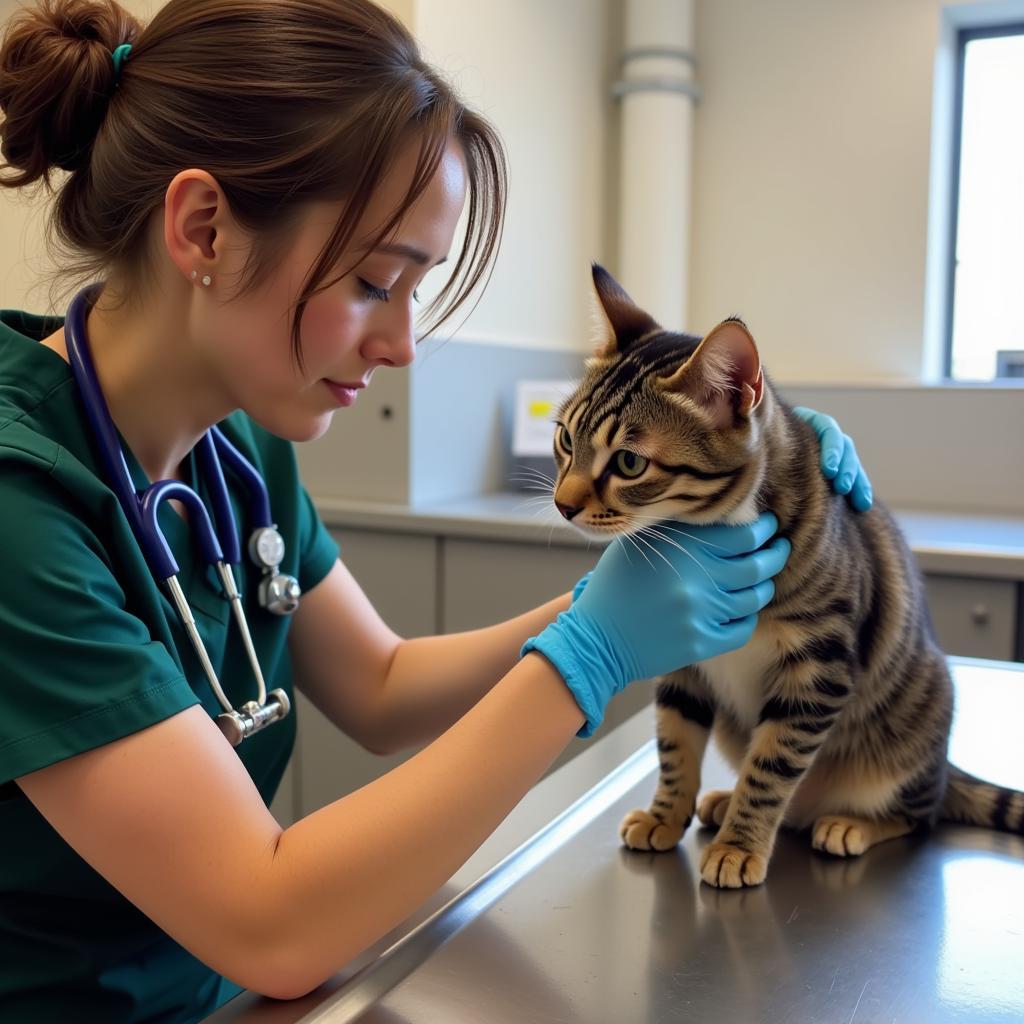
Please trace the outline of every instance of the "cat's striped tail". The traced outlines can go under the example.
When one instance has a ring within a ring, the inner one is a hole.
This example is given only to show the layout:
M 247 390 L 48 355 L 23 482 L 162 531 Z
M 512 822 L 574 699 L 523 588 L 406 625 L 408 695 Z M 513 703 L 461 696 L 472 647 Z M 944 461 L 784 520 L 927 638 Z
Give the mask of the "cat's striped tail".
M 946 792 L 939 816 L 944 820 L 979 826 L 1024 835 L 1024 792 L 998 786 L 979 779 L 950 764 Z

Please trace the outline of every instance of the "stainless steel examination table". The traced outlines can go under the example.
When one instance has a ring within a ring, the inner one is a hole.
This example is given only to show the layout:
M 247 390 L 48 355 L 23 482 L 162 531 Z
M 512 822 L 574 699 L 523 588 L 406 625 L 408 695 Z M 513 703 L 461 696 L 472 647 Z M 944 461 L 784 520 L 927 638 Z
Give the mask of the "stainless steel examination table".
M 692 827 L 677 850 L 662 854 L 628 853 L 619 844 L 616 825 L 627 810 L 648 804 L 657 775 L 652 712 L 646 709 L 540 783 L 431 904 L 328 984 L 298 1002 L 280 1003 L 244 993 L 209 1019 L 220 1024 L 286 1024 L 308 1022 L 383 1024 L 511 1024 L 515 1022 L 609 1024 L 652 1022 L 903 1024 L 1024 1024 L 1024 837 L 944 824 L 928 838 L 908 838 L 883 843 L 858 859 L 842 860 L 811 851 L 808 835 L 781 834 L 765 885 L 750 890 L 719 891 L 700 883 L 697 865 L 710 831 Z M 952 659 L 959 700 L 950 757 L 966 769 L 1002 784 L 1024 789 L 1024 666 Z M 703 788 L 731 786 L 733 775 L 710 746 L 704 768 Z

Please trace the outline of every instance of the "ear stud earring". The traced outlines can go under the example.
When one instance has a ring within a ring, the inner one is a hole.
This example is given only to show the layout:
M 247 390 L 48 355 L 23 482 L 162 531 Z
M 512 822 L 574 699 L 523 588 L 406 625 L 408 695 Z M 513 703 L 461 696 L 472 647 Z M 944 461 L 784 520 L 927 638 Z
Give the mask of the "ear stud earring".
M 212 283 L 212 279 L 210 275 L 203 275 L 201 281 L 204 286 L 208 286 Z M 197 271 L 193 269 L 191 272 L 190 277 L 194 282 L 197 278 Z

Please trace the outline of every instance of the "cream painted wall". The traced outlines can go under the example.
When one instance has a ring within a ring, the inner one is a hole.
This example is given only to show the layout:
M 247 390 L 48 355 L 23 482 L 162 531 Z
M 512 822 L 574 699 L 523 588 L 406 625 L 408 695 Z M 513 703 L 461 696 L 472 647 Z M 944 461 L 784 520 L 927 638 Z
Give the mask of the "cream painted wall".
M 0 252 L 0 307 L 28 309 L 33 312 L 53 312 L 48 277 L 54 268 L 44 242 L 46 216 L 50 205 L 48 194 L 43 191 L 2 189 L 0 193 L 0 239 L 4 240 Z M 162 0 L 118 0 L 123 7 L 144 22 L 163 5 Z M 9 0 L 0 0 L 0 25 L 5 25 L 10 17 L 25 4 Z M 59 177 L 54 177 L 54 184 L 59 183 Z
M 917 380 L 921 373 L 933 72 L 942 0 L 697 0 L 698 80 L 705 93 L 696 116 L 690 329 L 704 331 L 729 313 L 746 317 L 776 378 L 792 381 Z
M 473 4 L 473 18 L 460 0 L 384 0 L 386 5 L 417 33 L 427 55 L 447 70 L 467 99 L 494 120 L 508 146 L 511 170 L 508 222 L 500 256 L 489 290 L 457 335 L 468 339 L 544 347 L 582 347 L 589 337 L 589 266 L 591 259 L 608 259 L 607 239 L 615 229 L 607 215 L 614 162 L 606 99 L 610 71 L 609 8 L 613 0 L 519 0 L 514 4 L 486 0 Z M 47 290 L 38 284 L 40 273 L 51 267 L 43 245 L 44 196 L 33 206 L 26 195 L 0 194 L 0 232 L 6 242 L 0 255 L 1 305 L 49 309 Z M 145 18 L 161 5 L 159 0 L 127 0 L 124 6 Z M 0 0 L 0 18 L 6 19 L 17 7 L 13 0 Z
M 933 66 L 943 0 L 697 0 L 698 81 L 705 93 L 696 115 L 690 324 L 698 332 L 734 311 L 747 317 L 777 378 L 792 381 L 917 380 L 921 366 Z M 463 0 L 388 0 L 420 39 L 428 57 L 446 69 L 465 97 L 495 121 L 509 148 L 511 187 L 506 235 L 490 288 L 457 335 L 467 340 L 550 348 L 586 348 L 590 318 L 589 262 L 598 258 L 615 270 L 614 176 L 617 117 L 607 86 L 616 73 L 616 39 L 621 0 L 478 0 L 469 17 Z M 44 262 L 38 211 L 19 195 L 0 195 L 2 304 L 46 308 L 46 294 L 30 287 Z M 128 6 L 143 13 L 159 4 L 129 0 Z M 13 0 L 0 0 L 0 15 L 14 10 Z
M 519 0 L 479 0 L 471 5 L 455 0 L 415 0 L 415 31 L 427 57 L 446 71 L 465 99 L 494 122 L 508 147 L 510 186 L 507 227 L 490 286 L 456 336 L 467 340 L 549 348 L 584 347 L 589 344 L 591 260 L 608 260 L 613 156 L 607 87 L 614 69 L 610 35 L 612 0 Z

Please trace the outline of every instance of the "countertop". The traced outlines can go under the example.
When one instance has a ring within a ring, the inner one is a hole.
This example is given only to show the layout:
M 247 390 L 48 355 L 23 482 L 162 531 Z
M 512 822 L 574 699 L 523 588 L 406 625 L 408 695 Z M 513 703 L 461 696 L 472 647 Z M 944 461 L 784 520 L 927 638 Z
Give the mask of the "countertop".
M 626 852 L 619 844 L 616 824 L 627 810 L 648 804 L 658 773 L 649 706 L 536 786 L 434 900 L 331 982 L 301 1000 L 283 1004 L 244 993 L 209 1019 L 217 1024 L 281 1024 L 361 1021 L 367 1024 L 622 1024 L 681 1021 L 713 1024 L 832 1024 L 1021 1024 L 1024 1008 L 1024 837 L 944 824 L 928 837 L 893 839 L 849 861 L 811 851 L 807 835 L 782 833 L 763 886 L 741 891 L 718 891 L 700 882 L 697 865 L 710 831 L 691 827 L 678 849 L 662 854 Z M 949 756 L 965 769 L 1002 784 L 1024 788 L 1019 725 L 1024 719 L 1024 666 L 951 658 L 958 703 Z M 702 788 L 731 787 L 733 776 L 712 746 L 705 757 Z
M 314 499 L 317 509 L 328 527 L 372 529 L 476 539 L 586 547 L 595 543 L 559 518 L 548 495 L 517 492 L 497 492 L 421 505 L 360 501 L 328 497 Z M 894 508 L 893 512 L 900 524 L 923 572 L 1024 580 L 1024 517 L 928 511 Z

